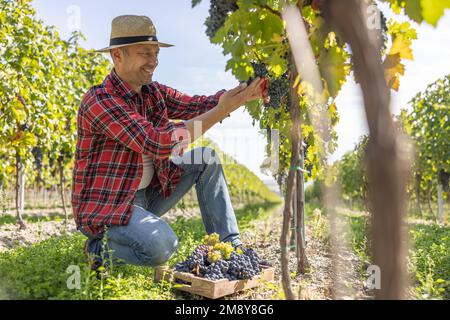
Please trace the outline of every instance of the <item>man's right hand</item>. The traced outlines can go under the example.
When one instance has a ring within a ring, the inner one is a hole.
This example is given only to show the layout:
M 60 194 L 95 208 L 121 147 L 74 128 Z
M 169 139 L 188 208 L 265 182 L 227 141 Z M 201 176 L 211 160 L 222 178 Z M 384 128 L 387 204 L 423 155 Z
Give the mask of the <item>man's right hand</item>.
M 236 87 L 223 93 L 220 98 L 217 107 L 218 111 L 225 116 L 229 114 L 248 102 L 258 99 L 263 97 L 264 92 L 262 92 L 261 85 L 266 80 L 263 78 L 256 77 L 250 85 L 243 83 Z

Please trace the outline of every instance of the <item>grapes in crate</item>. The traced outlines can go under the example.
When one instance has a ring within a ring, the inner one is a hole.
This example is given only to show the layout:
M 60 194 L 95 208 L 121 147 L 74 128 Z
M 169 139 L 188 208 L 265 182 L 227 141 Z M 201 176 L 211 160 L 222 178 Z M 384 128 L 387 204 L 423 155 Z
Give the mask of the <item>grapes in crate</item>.
M 175 270 L 181 272 L 187 272 L 209 280 L 221 280 L 219 279 L 238 280 L 249 279 L 260 274 L 262 261 L 256 252 L 250 248 L 235 248 L 229 243 L 220 242 L 218 234 L 214 233 L 204 237 L 203 244 L 197 246 L 191 255 L 184 261 L 175 265 Z

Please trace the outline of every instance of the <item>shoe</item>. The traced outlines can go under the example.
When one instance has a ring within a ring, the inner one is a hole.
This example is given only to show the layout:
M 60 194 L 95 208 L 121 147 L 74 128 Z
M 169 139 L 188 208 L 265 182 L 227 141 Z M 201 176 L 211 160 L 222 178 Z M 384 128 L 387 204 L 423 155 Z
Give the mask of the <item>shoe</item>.
M 273 267 L 272 263 L 271 263 L 267 260 L 262 260 L 260 261 L 260 265 L 262 265 L 268 267 Z

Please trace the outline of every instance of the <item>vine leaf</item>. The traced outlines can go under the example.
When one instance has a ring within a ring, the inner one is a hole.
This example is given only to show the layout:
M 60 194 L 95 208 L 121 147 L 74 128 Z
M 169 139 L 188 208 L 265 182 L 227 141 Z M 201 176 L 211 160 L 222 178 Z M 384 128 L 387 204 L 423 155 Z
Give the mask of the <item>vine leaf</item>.
M 404 76 L 405 68 L 401 62 L 400 53 L 394 54 L 388 54 L 384 60 L 383 64 L 385 75 L 386 82 L 393 90 L 398 91 L 400 83 L 400 78 L 403 74 Z
M 405 39 L 402 35 L 398 35 L 394 40 L 391 48 L 389 52 L 390 55 L 399 54 L 400 59 L 406 59 L 411 60 L 415 59 L 413 57 L 412 50 L 410 46 L 412 41 Z
M 393 90 L 398 91 L 400 84 L 400 78 L 405 72 L 405 66 L 401 63 L 402 59 L 413 60 L 413 55 L 411 47 L 411 40 L 406 38 L 401 34 L 399 34 L 394 38 L 392 46 L 383 63 L 385 74 L 386 82 Z
M 384 0 L 385 2 L 389 2 L 394 12 L 398 14 L 400 13 L 402 8 L 404 9 L 406 15 L 413 20 L 420 24 L 425 20 L 428 23 L 436 27 L 439 20 L 444 14 L 445 9 L 450 8 L 450 0 L 410 0 L 406 1 L 402 0 Z
M 450 0 L 421 0 L 422 12 L 424 20 L 429 23 L 435 27 L 436 27 L 439 20 L 444 13 L 445 9 L 450 8 Z
M 421 0 L 409 0 L 406 5 L 405 8 L 405 13 L 413 20 L 419 23 L 421 23 L 423 20 L 421 2 Z
M 324 79 L 325 79 L 327 87 L 331 96 L 334 97 L 336 96 L 345 82 L 349 73 L 349 69 L 350 67 L 346 64 L 347 60 L 347 55 L 345 51 L 341 48 L 337 46 L 333 46 L 326 50 L 321 53 L 319 57 L 319 68 Z
M 202 0 L 192 0 L 191 4 L 192 8 L 196 7 L 197 5 L 201 3 Z

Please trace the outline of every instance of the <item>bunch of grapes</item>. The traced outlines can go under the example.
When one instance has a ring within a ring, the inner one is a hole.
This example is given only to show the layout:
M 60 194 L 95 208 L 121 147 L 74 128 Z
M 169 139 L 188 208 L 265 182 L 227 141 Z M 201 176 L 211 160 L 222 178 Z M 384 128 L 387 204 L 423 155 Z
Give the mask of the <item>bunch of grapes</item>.
M 269 108 L 278 109 L 282 104 L 286 97 L 290 96 L 289 95 L 289 81 L 286 76 L 281 76 L 283 77 L 277 78 L 269 82 L 268 94 L 271 100 L 267 102 L 269 103 L 265 103 L 265 106 Z
M 254 77 L 251 77 L 246 81 L 247 85 L 250 85 L 253 80 L 258 77 L 263 78 L 268 78 L 269 74 L 268 73 L 267 67 L 265 64 L 261 63 L 256 63 L 252 62 L 251 64 L 253 68 L 254 72 Z
M 447 192 L 449 189 L 449 187 L 450 173 L 445 171 L 445 170 L 441 168 L 438 173 L 438 179 L 441 185 L 443 186 L 444 192 Z
M 241 255 L 235 252 L 231 255 L 230 262 L 230 266 L 228 272 L 229 277 L 233 280 L 242 279 L 249 279 L 261 272 L 260 259 L 256 253 L 251 249 L 245 249 Z
M 274 79 L 269 77 L 269 73 L 265 64 L 261 63 L 251 63 L 254 71 L 254 77 L 249 78 L 247 81 L 248 86 L 256 77 L 266 78 L 269 79 L 267 84 L 268 88 L 268 99 L 264 98 L 264 103 L 267 108 L 277 109 L 284 103 L 286 104 L 287 99 L 289 95 L 289 82 L 287 72 L 280 77 Z
M 35 147 L 32 149 L 32 153 L 35 159 L 36 169 L 40 172 L 42 168 L 43 155 L 42 150 L 40 147 Z
M 184 262 L 178 263 L 176 264 L 175 269 L 176 271 L 185 272 L 190 272 L 198 269 L 204 267 L 207 262 L 207 255 L 209 248 L 208 246 L 204 245 L 199 245 L 194 251 Z
M 219 235 L 217 233 L 213 233 L 209 235 L 205 235 L 203 238 L 203 243 L 207 246 L 213 246 L 220 242 Z
M 265 64 L 261 63 L 251 63 L 254 71 L 254 76 L 257 77 L 268 77 L 268 72 L 267 67 Z
M 209 17 L 206 19 L 205 24 L 207 28 L 206 33 L 208 37 L 213 38 L 217 32 L 224 24 L 229 13 L 237 10 L 238 8 L 236 0 L 211 0 L 209 12 Z
M 208 256 L 207 258 L 208 262 L 213 263 L 218 262 L 216 261 L 222 260 L 222 255 L 220 251 L 218 250 L 211 250 L 208 252 Z
M 219 261 L 214 263 L 204 269 L 203 272 L 203 276 L 205 279 L 214 280 L 219 280 L 225 278 L 226 278 L 226 274 L 228 270 L 229 266 L 229 265 L 228 261 L 222 260 Z
M 230 243 L 219 242 L 217 233 L 204 237 L 204 244 L 198 246 L 194 251 L 184 262 L 178 263 L 175 267 L 175 271 L 186 272 L 190 272 L 198 276 L 202 276 L 206 279 L 213 280 L 227 279 L 231 281 L 233 280 L 250 279 L 261 272 L 261 264 L 265 264 L 253 249 L 234 249 Z
M 234 250 L 233 246 L 229 243 L 220 242 L 216 244 L 210 249 L 212 253 L 213 252 L 215 251 L 220 253 L 220 256 L 224 258 L 226 260 L 230 259 L 231 254 Z

